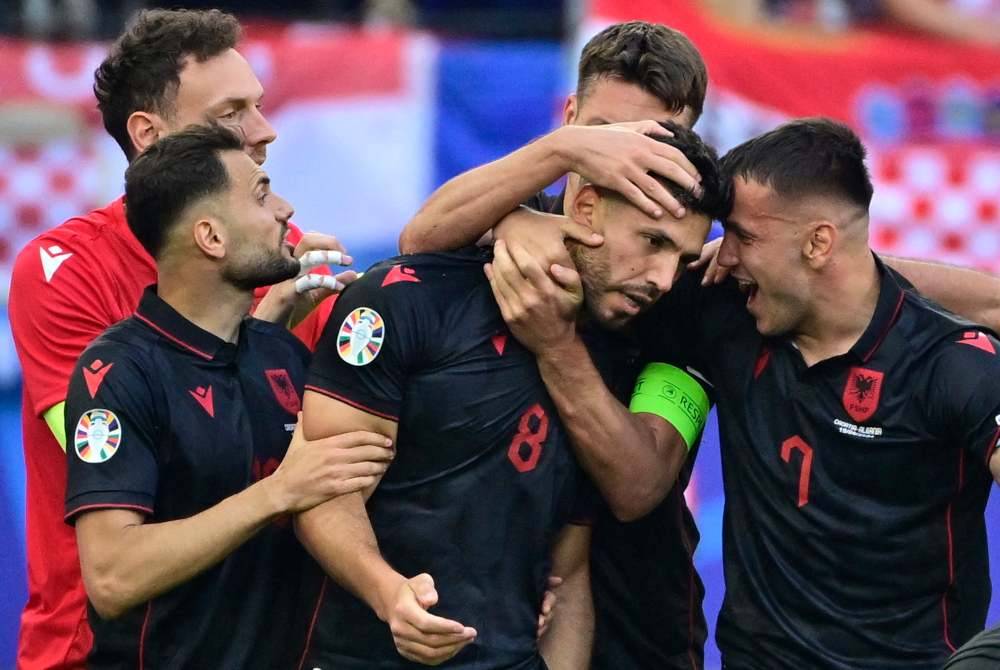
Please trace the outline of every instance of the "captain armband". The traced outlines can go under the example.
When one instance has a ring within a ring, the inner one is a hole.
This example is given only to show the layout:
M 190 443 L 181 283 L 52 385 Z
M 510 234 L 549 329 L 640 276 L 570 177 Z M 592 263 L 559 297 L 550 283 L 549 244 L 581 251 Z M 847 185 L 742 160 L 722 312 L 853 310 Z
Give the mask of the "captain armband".
M 643 369 L 638 378 L 631 399 L 629 408 L 632 413 L 649 413 L 660 417 L 673 426 L 681 435 L 689 452 L 705 424 L 709 408 L 709 398 L 701 384 L 689 374 L 675 366 L 663 363 L 650 363 Z

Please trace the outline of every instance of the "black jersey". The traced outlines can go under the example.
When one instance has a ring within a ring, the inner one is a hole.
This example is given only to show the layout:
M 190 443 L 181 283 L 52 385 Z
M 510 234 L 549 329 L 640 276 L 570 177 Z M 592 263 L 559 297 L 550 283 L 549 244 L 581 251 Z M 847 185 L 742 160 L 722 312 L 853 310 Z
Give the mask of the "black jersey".
M 577 514 L 581 477 L 564 429 L 537 370 L 535 358 L 508 333 L 482 269 L 490 252 L 470 249 L 457 253 L 404 256 L 376 265 L 341 295 L 315 355 L 307 387 L 379 416 L 398 421 L 397 456 L 366 507 L 382 554 L 391 566 L 408 577 L 427 571 L 434 579 L 440 602 L 431 612 L 476 628 L 479 637 L 445 666 L 465 668 L 542 668 L 536 642 L 536 622 L 550 567 L 549 558 L 556 534 Z M 305 667 L 338 668 L 419 668 L 397 654 L 388 628 L 363 602 L 329 582 Z M 594 344 L 591 349 L 600 368 L 613 370 L 624 348 Z M 596 333 L 592 336 L 603 342 L 610 334 Z
M 1000 344 L 991 336 L 902 287 L 900 276 L 878 262 L 882 285 L 875 313 L 866 331 L 850 351 L 808 367 L 789 339 L 760 337 L 734 283 L 701 291 L 694 279 L 677 285 L 656 309 L 666 332 L 685 325 L 687 345 L 666 339 L 672 352 L 686 346 L 716 387 L 726 497 L 723 530 L 726 594 L 716 633 L 727 669 L 877 668 L 938 669 L 953 650 L 983 627 L 990 594 L 983 513 L 992 480 L 986 464 L 1000 438 Z
M 145 292 L 134 316 L 111 327 L 84 351 L 71 378 L 65 411 L 68 461 L 66 517 L 70 523 L 89 510 L 116 508 L 139 510 L 151 524 L 190 517 L 239 492 L 276 469 L 284 455 L 297 417 L 309 353 L 285 328 L 250 318 L 243 320 L 237 344 L 227 343 L 186 320 L 157 296 L 153 286 Z M 90 668 L 286 668 L 301 655 L 308 623 L 303 600 L 317 601 L 319 582 L 314 564 L 297 542 L 287 518 L 269 525 L 214 567 L 114 620 L 103 620 L 89 609 L 95 642 L 88 662 Z
M 702 667 L 707 627 L 702 607 L 705 589 L 692 561 L 700 536 L 684 496 L 698 450 L 699 439 L 681 469 L 677 481 L 665 499 L 643 518 L 632 522 L 620 522 L 602 501 L 595 505 L 591 557 L 591 576 L 595 610 L 593 670 L 696 670 Z M 540 192 L 523 204 L 533 209 L 554 214 L 563 214 L 564 193 L 554 196 Z M 621 365 L 617 374 L 634 381 L 643 363 L 642 359 L 630 358 Z M 652 358 L 682 363 L 681 352 L 665 351 L 666 347 L 657 346 Z M 635 325 L 638 331 L 646 330 L 644 318 Z

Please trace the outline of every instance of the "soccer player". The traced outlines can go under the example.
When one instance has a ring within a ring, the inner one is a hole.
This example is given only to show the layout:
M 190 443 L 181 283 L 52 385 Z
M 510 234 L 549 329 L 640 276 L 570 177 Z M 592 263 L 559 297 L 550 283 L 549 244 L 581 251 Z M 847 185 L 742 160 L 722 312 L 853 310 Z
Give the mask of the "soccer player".
M 403 231 L 399 246 L 406 253 L 458 248 L 479 239 L 502 219 L 495 235 L 516 241 L 535 255 L 544 268 L 553 263 L 570 264 L 563 240 L 567 237 L 592 246 L 601 240 L 563 218 L 532 216 L 523 210 L 504 216 L 521 203 L 546 213 L 561 214 L 582 180 L 616 189 L 650 215 L 681 212 L 680 204 L 646 174 L 650 169 L 667 176 L 686 189 L 695 188 L 697 171 L 680 156 L 644 135 L 662 131 L 644 119 L 673 120 L 682 125 L 693 125 L 702 112 L 707 74 L 699 52 L 682 34 L 661 25 L 635 21 L 612 26 L 597 34 L 584 48 L 580 58 L 577 91 L 566 100 L 562 127 L 501 159 L 458 176 L 437 190 Z M 641 519 L 623 524 L 609 508 L 599 507 L 595 517 L 591 568 L 597 616 L 593 667 L 610 670 L 625 668 L 700 668 L 706 629 L 701 603 L 704 591 L 692 559 L 699 535 L 683 497 L 697 451 L 693 449 L 666 497 Z M 974 321 L 1000 328 L 1000 280 L 978 272 L 929 263 L 890 258 L 885 260 L 930 296 Z M 649 510 L 650 498 L 635 498 L 636 489 L 625 485 L 616 502 L 627 517 L 635 517 L 635 505 Z M 565 191 L 555 198 L 538 191 L 570 170 Z M 609 476 L 623 463 L 614 461 L 601 471 Z M 628 483 L 627 467 L 618 480 Z
M 659 24 L 637 21 L 611 26 L 594 37 L 585 47 L 580 59 L 577 91 L 565 103 L 562 127 L 504 158 L 453 179 L 434 194 L 404 230 L 400 240 L 402 252 L 455 248 L 475 241 L 523 201 L 537 210 L 560 215 L 567 210 L 584 182 L 615 190 L 646 214 L 681 213 L 685 209 L 675 196 L 677 190 L 646 174 L 650 171 L 669 177 L 683 193 L 696 188 L 698 171 L 677 147 L 646 136 L 664 133 L 661 125 L 647 120 L 671 121 L 689 128 L 701 115 L 707 81 L 706 67 L 694 45 L 681 33 Z M 678 472 L 678 483 L 654 510 L 635 522 L 621 523 L 609 507 L 599 503 L 593 513 L 592 579 L 596 618 L 593 667 L 610 670 L 647 667 L 686 669 L 701 666 L 707 629 L 701 606 L 704 590 L 692 558 L 699 536 L 683 496 L 697 448 Z M 569 264 L 562 233 L 584 244 L 595 244 L 593 229 L 560 218 L 559 234 L 546 239 L 546 226 L 531 225 L 528 234 L 539 239 L 549 257 L 542 266 L 557 260 Z M 617 497 L 625 517 L 635 518 L 634 493 L 627 485 Z M 565 191 L 555 198 L 538 191 L 569 171 Z
M 69 374 L 84 348 L 106 328 L 132 314 L 145 287 L 157 280 L 154 262 L 127 227 L 121 198 L 105 207 L 70 220 L 30 242 L 15 260 L 9 297 L 10 322 L 24 376 L 22 417 L 27 486 L 28 601 L 22 616 L 18 650 L 18 667 L 34 670 L 81 668 L 91 643 L 74 535 L 62 520 L 66 467 L 63 415 Z M 234 17 L 215 11 L 152 11 L 143 12 L 115 44 L 95 74 L 95 92 L 106 127 L 130 160 L 162 135 L 211 119 L 240 129 L 250 156 L 262 163 L 275 133 L 260 111 L 262 88 L 247 63 L 236 50 L 241 28 Z M 259 306 L 255 314 L 273 321 L 282 320 L 296 301 L 295 279 L 280 284 Z M 297 257 L 310 250 L 342 250 L 330 236 L 301 233 L 290 226 L 289 240 L 297 245 Z M 315 341 L 312 332 L 299 331 L 307 341 Z M 316 323 L 307 320 L 301 328 L 316 328 Z M 81 299 L 81 287 L 87 287 L 87 299 Z
M 548 668 L 585 668 L 589 660 L 586 529 L 570 524 L 580 479 L 565 431 L 540 378 L 533 357 L 508 334 L 483 272 L 490 251 L 472 248 L 461 253 L 405 256 L 377 265 L 340 297 L 311 369 L 304 410 L 306 437 L 333 435 L 350 430 L 384 431 L 398 441 L 398 455 L 365 508 L 360 494 L 338 498 L 298 517 L 300 538 L 340 586 L 331 585 L 319 613 L 306 667 L 413 667 L 406 660 L 435 664 L 453 657 L 450 668 L 542 668 L 533 623 L 553 554 L 553 569 L 566 580 L 552 629 L 541 640 Z M 706 185 L 700 200 L 663 180 L 688 212 L 682 219 L 649 217 L 611 190 L 582 184 L 568 210 L 578 225 L 602 232 L 607 242 L 597 253 L 576 249 L 590 298 L 583 338 L 618 397 L 627 397 L 634 380 L 634 344 L 620 329 L 668 289 L 685 261 L 698 255 L 711 220 L 723 206 L 712 154 L 693 133 L 674 125 L 670 144 L 698 166 Z M 700 425 L 687 436 L 668 428 L 668 447 L 684 455 Z
M 282 326 L 247 317 L 254 289 L 297 276 L 300 266 L 286 240 L 291 206 L 271 190 L 266 173 L 245 153 L 241 137 L 222 127 L 196 127 L 167 136 L 135 159 L 126 173 L 127 223 L 138 241 L 158 264 L 158 284 L 146 289 L 134 315 L 109 328 L 85 350 L 71 376 L 66 405 L 66 433 L 70 436 L 66 520 L 75 525 L 84 582 L 93 611 L 94 644 L 86 665 L 91 668 L 288 668 L 299 660 L 309 625 L 302 599 L 319 597 L 320 580 L 309 581 L 311 560 L 295 539 L 288 517 L 334 497 L 371 487 L 392 458 L 390 443 L 383 435 L 361 432 L 307 442 L 296 422 L 309 355 L 305 346 Z
M 946 311 L 907 288 L 907 282 L 872 253 L 868 245 L 868 209 L 873 192 L 860 141 L 848 128 L 822 118 L 792 122 L 733 149 L 722 161 L 724 179 L 733 185 L 734 200 L 719 258 L 736 280 L 700 291 L 695 280 L 676 285 L 641 326 L 648 356 L 684 356 L 705 374 L 718 404 L 726 496 L 723 543 L 727 591 L 717 630 L 727 669 L 868 668 L 939 669 L 953 650 L 983 628 L 990 595 L 983 514 L 992 479 L 1000 479 L 1000 343 L 993 334 Z M 570 329 L 553 325 L 562 304 L 557 300 L 531 300 L 536 291 L 528 281 L 513 281 L 523 309 L 509 310 L 512 329 L 538 353 L 540 367 L 559 409 L 600 426 L 628 416 L 580 361 L 586 353 Z M 659 458 L 655 440 L 620 440 L 617 457 L 632 464 L 635 487 L 655 479 Z M 598 434 L 580 450 L 610 450 Z M 496 272 L 516 278 L 516 260 L 499 265 Z M 537 284 L 550 292 L 554 284 L 543 275 Z

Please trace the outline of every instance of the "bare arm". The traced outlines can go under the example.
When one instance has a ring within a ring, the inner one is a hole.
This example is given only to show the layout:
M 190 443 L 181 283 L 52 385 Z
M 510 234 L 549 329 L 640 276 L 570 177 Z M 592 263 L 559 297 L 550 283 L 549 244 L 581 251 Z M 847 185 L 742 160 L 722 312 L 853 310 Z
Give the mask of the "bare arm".
M 304 510 L 332 497 L 360 489 L 373 483 L 375 474 L 384 470 L 391 455 L 383 436 L 366 433 L 353 433 L 338 440 L 304 441 L 298 427 L 286 456 L 274 474 L 202 512 L 188 518 L 160 523 L 145 523 L 141 513 L 122 509 L 103 509 L 83 513 L 75 523 L 83 577 L 90 601 L 102 617 L 112 618 L 183 583 L 219 562 L 279 515 Z
M 519 341 L 536 354 L 541 375 L 570 435 L 581 464 L 595 482 L 616 516 L 622 520 L 632 520 L 645 514 L 661 500 L 671 488 L 687 455 L 687 447 L 676 429 L 656 415 L 632 413 L 617 400 L 606 387 L 577 333 L 575 319 L 582 295 L 577 274 L 561 267 L 562 273 L 573 277 L 560 283 L 576 282 L 576 289 L 569 291 L 558 285 L 522 247 L 501 242 L 495 246 L 494 262 L 487 268 L 491 286 L 505 321 Z
M 594 480 L 616 517 L 624 521 L 634 520 L 649 512 L 670 491 L 687 456 L 687 447 L 676 429 L 660 417 L 648 413 L 632 414 L 606 387 L 581 340 L 575 337 L 562 345 L 548 347 L 538 353 L 539 369 L 547 388 L 571 437 L 582 466 Z
M 927 261 L 882 256 L 884 261 L 910 281 L 919 292 L 953 312 L 1000 333 L 1000 278 L 986 273 L 966 268 Z
M 990 471 L 996 483 L 1000 485 L 1000 451 L 998 451 L 990 458 L 989 465 Z
M 366 494 L 356 493 L 336 498 L 309 510 L 296 519 L 296 531 L 301 541 L 331 577 L 369 605 L 379 618 L 390 626 L 398 652 L 406 659 L 435 665 L 455 655 L 475 638 L 476 631 L 457 622 L 432 615 L 427 610 L 438 602 L 432 577 L 426 573 L 409 578 L 394 570 L 382 557 L 365 505 Z M 307 436 L 333 435 L 350 430 L 373 430 L 396 437 L 397 423 L 372 415 L 315 392 L 307 391 L 304 398 L 304 411 Z
M 550 628 L 542 638 L 540 644 L 541 653 L 550 670 L 579 670 L 590 666 L 594 626 L 594 612 L 590 584 L 589 555 L 591 531 L 587 526 L 569 525 L 562 533 L 553 551 L 553 573 L 565 576 L 559 589 L 558 612 L 554 617 Z
M 652 121 L 604 126 L 564 126 L 502 158 L 453 178 L 433 194 L 404 229 L 399 240 L 400 252 L 408 253 L 453 249 L 475 243 L 503 217 L 540 190 L 570 172 L 578 173 L 591 182 L 616 190 L 652 216 L 659 216 L 663 210 L 679 215 L 683 210 L 675 198 L 655 179 L 646 173 L 651 170 L 671 179 L 685 188 L 696 188 L 696 170 L 681 152 L 644 134 L 664 134 L 664 128 Z

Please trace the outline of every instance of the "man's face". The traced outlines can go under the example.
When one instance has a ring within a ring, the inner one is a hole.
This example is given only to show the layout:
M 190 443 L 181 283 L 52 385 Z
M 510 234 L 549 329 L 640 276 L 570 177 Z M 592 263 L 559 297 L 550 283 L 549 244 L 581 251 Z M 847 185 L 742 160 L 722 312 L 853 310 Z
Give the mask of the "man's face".
M 697 259 L 712 223 L 706 215 L 691 212 L 679 220 L 672 217 L 653 219 L 620 197 L 608 194 L 597 198 L 592 217 L 592 228 L 604 236 L 604 244 L 596 248 L 575 245 L 569 250 L 583 282 L 585 303 L 590 315 L 606 328 L 619 329 L 636 316 L 650 307 L 669 290 L 688 262 Z
M 809 302 L 809 278 L 802 255 L 802 239 L 804 227 L 788 215 L 789 208 L 783 206 L 779 197 L 770 187 L 738 177 L 734 180 L 734 206 L 725 226 L 725 234 L 718 258 L 719 263 L 729 270 L 747 296 L 747 309 L 755 319 L 758 331 L 766 337 L 796 332 L 806 318 Z
M 235 129 L 244 138 L 248 155 L 259 165 L 266 160 L 266 146 L 276 138 L 276 133 L 261 112 L 263 89 L 246 60 L 233 48 L 200 63 L 189 55 L 180 74 L 180 82 L 174 104 L 174 112 L 168 122 L 168 131 L 175 132 L 193 124 L 201 125 L 213 122 Z
M 285 242 L 289 220 L 293 213 L 292 205 L 270 190 L 269 179 L 264 171 L 246 155 L 235 152 L 227 152 L 222 156 L 231 181 L 229 191 L 222 198 L 222 218 L 227 232 L 226 251 L 222 273 L 225 280 L 242 290 L 272 285 L 295 276 L 300 269 L 299 261 L 293 257 L 291 246 Z

